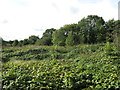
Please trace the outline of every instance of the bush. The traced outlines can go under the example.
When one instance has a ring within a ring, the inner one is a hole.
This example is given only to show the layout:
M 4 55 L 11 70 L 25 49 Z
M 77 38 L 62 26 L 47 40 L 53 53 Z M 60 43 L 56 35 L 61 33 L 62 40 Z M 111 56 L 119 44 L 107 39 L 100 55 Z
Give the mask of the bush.
M 113 50 L 109 42 L 107 42 L 104 48 L 104 51 L 106 55 L 110 55 Z

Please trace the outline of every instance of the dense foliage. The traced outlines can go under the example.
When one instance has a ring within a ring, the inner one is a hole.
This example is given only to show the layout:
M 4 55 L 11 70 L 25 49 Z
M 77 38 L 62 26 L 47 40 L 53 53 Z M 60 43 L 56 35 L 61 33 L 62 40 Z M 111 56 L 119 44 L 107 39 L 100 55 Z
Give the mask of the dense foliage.
M 33 35 L 31 36 L 27 39 L 22 40 L 18 41 L 19 40 L 9 41 L 4 41 L 3 39 L 3 45 L 6 46 L 17 46 L 34 45 L 49 45 L 47 46 L 54 45 L 60 46 L 71 45 L 69 46 L 73 45 L 86 44 L 103 43 L 107 41 L 112 42 L 114 41 L 117 42 L 119 36 L 120 26 L 120 20 L 110 20 L 105 22 L 103 18 L 96 15 L 88 15 L 87 17 L 82 19 L 76 24 L 71 24 L 65 25 L 56 30 L 57 29 L 53 29 L 55 28 L 48 29 L 44 32 L 42 37 L 40 38 L 37 36 Z M 119 46 L 118 44 L 117 46 Z
M 120 90 L 120 20 L 110 20 L 105 22 L 102 17 L 95 15 L 90 15 L 87 17 L 82 19 L 76 24 L 71 24 L 65 25 L 56 30 L 55 28 L 48 29 L 44 32 L 42 37 L 40 38 L 37 36 L 33 35 L 26 39 L 18 41 L 19 40 L 10 41 L 6 41 L 0 38 L 0 46 L 3 45 L 2 53 L 2 62 L 0 62 L 2 66 L 2 70 L 0 70 L 0 74 L 2 79 L 2 86 L 3 90 L 59 90 Z
M 3 89 L 6 90 L 17 90 L 15 89 L 22 90 L 41 90 L 39 89 L 46 90 L 54 90 L 52 89 L 59 90 L 110 90 L 119 90 L 120 86 L 120 52 L 115 48 L 113 44 L 108 42 L 109 43 L 103 44 L 85 45 L 81 45 L 69 47 L 65 47 L 55 46 L 57 47 L 49 46 L 34 46 L 18 47 L 12 48 L 14 47 L 5 48 L 4 47 L 2 51 L 3 55 L 2 63 L 3 62 L 2 83 Z

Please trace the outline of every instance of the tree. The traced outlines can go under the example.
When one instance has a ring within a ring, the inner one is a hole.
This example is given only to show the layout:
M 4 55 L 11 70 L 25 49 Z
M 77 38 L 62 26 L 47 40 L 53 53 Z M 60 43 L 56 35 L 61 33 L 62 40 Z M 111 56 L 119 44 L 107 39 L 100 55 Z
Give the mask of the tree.
M 113 33 L 114 43 L 118 50 L 120 50 L 120 20 L 119 20 L 114 23 L 116 23 L 115 26 L 115 31 L 113 32 L 114 34 Z
M 3 40 L 4 41 L 2 37 L 0 37 L 0 46 L 4 45 L 3 44 Z
M 100 27 L 104 25 L 105 22 L 102 17 L 100 17 L 96 15 L 89 15 L 87 18 L 83 18 L 82 20 L 78 22 L 78 26 L 79 32 L 78 34 L 80 35 L 80 40 L 82 40 L 82 42 L 87 43 L 97 43 L 97 38 L 99 34 L 97 33 L 101 33 L 101 31 Z
M 29 40 L 28 39 L 24 39 L 22 43 L 24 44 L 22 45 L 28 45 L 29 44 Z
M 53 32 L 57 29 L 52 28 L 51 29 L 47 29 L 43 34 L 43 37 L 47 37 L 52 36 Z
M 113 32 L 115 29 L 115 20 L 113 19 L 111 20 L 110 20 L 105 23 L 106 35 L 106 40 L 110 42 L 113 42 L 113 37 L 112 39 L 113 33 Z
M 96 38 L 97 43 L 101 43 L 106 42 L 106 30 L 104 26 L 100 26 L 99 28 L 99 32 L 98 30 Z
M 118 50 L 120 50 L 120 31 L 118 31 L 113 35 L 115 35 L 114 38 L 114 43 Z
M 85 18 L 84 18 L 82 19 L 78 22 L 77 28 L 78 30 L 77 29 L 78 41 L 76 41 L 80 44 L 85 43 L 86 39 L 85 41 L 85 35 L 84 37 L 86 28 L 84 25 L 85 25 Z
M 52 37 L 45 37 L 40 39 L 39 38 L 36 42 L 36 45 L 52 45 L 51 38 Z
M 62 30 L 67 37 L 69 33 L 71 31 L 74 33 L 78 32 L 77 31 L 77 24 L 69 24 L 65 25 L 58 30 Z
M 32 45 L 36 43 L 34 42 L 38 41 L 36 40 L 40 38 L 39 37 L 34 35 L 30 36 L 28 40 L 30 45 L 31 43 Z
M 57 29 L 52 28 L 51 29 L 47 29 L 43 34 L 42 38 L 39 40 L 38 39 L 36 43 L 40 45 L 53 45 L 52 40 L 52 36 L 53 32 Z
M 11 41 L 6 41 L 6 42 L 8 46 L 12 46 L 14 41 L 9 40 Z
M 53 45 L 64 46 L 65 44 L 66 36 L 65 38 L 65 33 L 61 30 L 57 30 L 53 33 L 52 38 Z
M 66 45 L 71 46 L 73 46 L 75 42 L 74 40 L 74 36 L 72 32 L 70 32 L 69 31 L 68 36 L 66 39 Z
M 20 40 L 18 46 L 21 46 L 19 47 L 23 46 L 23 40 Z M 24 41 L 24 43 L 25 43 L 25 42 Z
M 0 37 L 0 46 L 6 46 L 7 44 L 7 42 L 5 40 L 4 41 L 2 37 Z
M 17 41 L 19 40 L 14 40 L 12 44 L 12 46 L 17 46 L 19 42 Z
M 79 38 L 78 31 L 77 24 L 68 24 L 66 25 L 65 25 L 58 30 L 60 30 L 64 32 L 65 37 L 68 37 L 70 31 L 71 33 L 72 31 L 72 33 L 74 36 L 74 42 L 75 46 L 77 44 L 79 44 Z

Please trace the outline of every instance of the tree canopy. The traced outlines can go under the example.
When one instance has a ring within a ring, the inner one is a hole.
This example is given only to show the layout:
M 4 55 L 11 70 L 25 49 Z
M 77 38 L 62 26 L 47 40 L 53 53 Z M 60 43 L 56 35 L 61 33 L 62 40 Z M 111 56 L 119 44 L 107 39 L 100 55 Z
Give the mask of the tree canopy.
M 120 42 L 119 38 L 120 36 L 120 21 L 112 19 L 113 20 L 104 21 L 104 19 L 103 18 L 96 15 L 88 15 L 88 16 L 81 19 L 78 23 L 68 24 L 65 25 L 56 30 L 57 29 L 52 28 L 50 29 L 46 29 L 41 38 L 40 38 L 37 36 L 33 35 L 28 38 L 29 39 L 19 40 L 21 41 L 16 40 L 12 41 L 8 41 L 2 40 L 3 41 L 3 45 L 12 46 L 16 46 L 33 45 L 56 45 L 60 46 L 69 45 L 88 44 L 100 43 L 109 42 L 114 42 L 117 47 L 119 47 L 119 44 L 116 44 Z

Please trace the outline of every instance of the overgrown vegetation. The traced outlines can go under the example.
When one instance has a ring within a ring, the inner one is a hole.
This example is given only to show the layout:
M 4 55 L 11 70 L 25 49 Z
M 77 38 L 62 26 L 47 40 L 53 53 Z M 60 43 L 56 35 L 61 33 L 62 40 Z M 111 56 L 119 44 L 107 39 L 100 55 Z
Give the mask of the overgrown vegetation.
M 48 29 L 44 32 L 42 37 L 40 38 L 37 36 L 33 35 L 26 39 L 18 41 L 19 40 L 10 41 L 6 41 L 1 38 L 0 38 L 2 42 L 1 41 L 0 45 L 2 44 L 3 45 L 2 54 L 2 61 L 0 64 L 2 65 L 2 69 L 0 73 L 1 74 L 2 82 L 2 86 L 3 90 L 59 90 L 119 90 L 120 88 L 120 21 L 110 20 L 106 22 L 102 19 L 104 18 L 94 15 L 89 15 L 88 17 L 81 20 L 76 24 L 74 24 L 66 25 L 57 30 L 53 28 L 49 29 Z
M 120 52 L 117 51 L 113 44 L 109 43 L 105 44 L 101 44 L 87 45 L 81 45 L 69 47 L 63 47 L 57 46 L 59 47 L 47 46 L 32 46 L 20 48 L 19 47 L 13 48 L 12 47 L 8 48 L 4 48 L 2 52 L 3 54 L 3 69 L 2 76 L 3 74 L 2 81 L 3 89 L 6 90 L 10 89 L 11 90 L 15 89 L 24 90 L 28 89 L 29 90 L 35 90 L 44 89 L 51 90 L 55 89 L 59 90 L 64 89 L 77 90 L 75 89 L 84 90 L 107 90 L 105 89 L 112 90 L 119 90 L 120 86 Z

